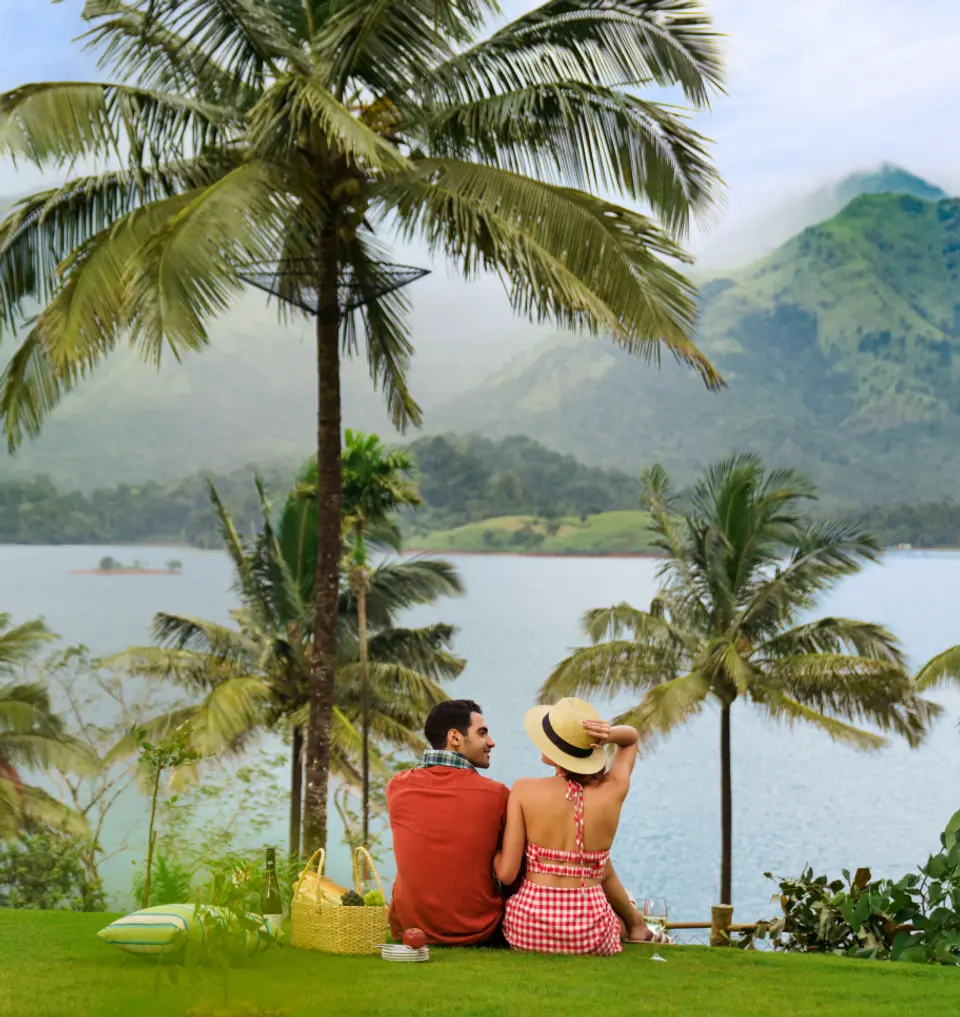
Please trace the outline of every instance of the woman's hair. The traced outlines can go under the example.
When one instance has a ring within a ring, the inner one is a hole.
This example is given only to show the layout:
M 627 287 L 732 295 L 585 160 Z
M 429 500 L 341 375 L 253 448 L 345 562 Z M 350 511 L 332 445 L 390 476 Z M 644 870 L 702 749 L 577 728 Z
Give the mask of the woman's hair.
M 559 766 L 561 774 L 568 780 L 579 784 L 583 787 L 593 786 L 602 782 L 605 776 L 605 768 L 593 774 L 583 774 L 573 773 Z

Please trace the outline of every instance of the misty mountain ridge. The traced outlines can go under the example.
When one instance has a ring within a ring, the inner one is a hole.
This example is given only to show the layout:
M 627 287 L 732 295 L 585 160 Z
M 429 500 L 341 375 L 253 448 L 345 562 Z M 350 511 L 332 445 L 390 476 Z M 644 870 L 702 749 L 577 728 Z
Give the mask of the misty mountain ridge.
M 928 201 L 941 201 L 950 196 L 939 187 L 895 164 L 883 163 L 879 167 L 853 173 L 839 180 L 828 183 L 808 193 L 784 200 L 739 222 L 721 225 L 713 236 L 708 237 L 696 257 L 699 270 L 718 271 L 742 267 L 770 253 L 808 226 L 830 219 L 855 198 L 864 194 L 896 193 L 909 195 Z
M 715 397 L 703 393 L 690 373 L 667 362 L 660 373 L 606 343 L 565 336 L 543 342 L 551 333 L 514 317 L 497 282 L 488 278 L 469 285 L 449 276 L 443 266 L 410 288 L 411 333 L 417 351 L 409 382 L 425 413 L 425 433 L 475 430 L 487 434 L 528 433 L 591 464 L 640 466 L 657 453 L 688 471 L 702 461 L 707 447 L 718 454 L 749 445 L 750 422 L 726 418 L 721 402 L 750 382 L 754 406 L 768 405 L 782 425 L 780 447 L 792 462 L 816 462 L 831 428 L 842 427 L 844 435 L 880 433 L 886 428 L 949 426 L 955 415 L 948 392 L 953 376 L 951 281 L 921 249 L 940 241 L 900 228 L 911 217 L 895 200 L 859 211 L 855 201 L 846 215 L 802 233 L 760 263 L 735 272 L 704 276 L 700 341 L 730 381 L 730 391 Z M 158 374 L 126 350 L 116 352 L 50 416 L 39 439 L 0 466 L 0 477 L 47 473 L 61 486 L 82 488 L 178 477 L 200 470 L 226 471 L 250 462 L 294 464 L 310 453 L 316 423 L 312 318 L 282 327 L 259 291 L 247 291 L 211 328 L 210 348 L 177 364 L 170 358 Z M 343 368 L 344 423 L 398 439 L 360 359 Z M 928 194 L 938 189 L 901 170 L 886 166 L 872 174 L 853 176 L 838 186 L 845 193 L 897 184 Z M 690 421 L 699 420 L 707 438 L 681 419 L 664 430 L 678 399 L 689 404 Z M 624 427 L 642 428 L 625 447 L 620 434 Z M 0 351 L 0 361 L 10 357 L 15 345 L 8 337 Z M 620 387 L 615 400 L 608 404 L 605 385 Z M 815 421 L 793 428 L 815 406 Z M 857 475 L 859 468 L 840 465 L 835 472 Z M 796 390 L 779 389 L 793 375 Z M 895 263 L 896 286 L 886 281 Z M 851 366 L 862 355 L 863 371 Z

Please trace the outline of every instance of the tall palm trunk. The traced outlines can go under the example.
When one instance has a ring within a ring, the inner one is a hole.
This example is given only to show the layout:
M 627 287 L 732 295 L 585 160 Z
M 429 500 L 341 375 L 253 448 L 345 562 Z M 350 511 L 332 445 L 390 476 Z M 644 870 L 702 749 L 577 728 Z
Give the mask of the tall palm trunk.
M 356 580 L 360 676 L 361 687 L 362 733 L 362 845 L 369 848 L 369 794 L 370 780 L 369 757 L 369 728 L 370 696 L 368 666 L 366 582 L 366 572 L 362 564 L 355 569 Z
M 292 733 L 291 766 L 291 794 L 289 840 L 289 854 L 291 858 L 300 858 L 303 782 L 303 729 L 299 726 L 295 726 Z
M 723 704 L 721 715 L 721 733 L 720 742 L 721 764 L 721 817 L 722 839 L 721 879 L 720 904 L 732 904 L 732 790 L 731 775 L 730 704 Z
M 331 730 L 336 659 L 341 528 L 340 509 L 341 478 L 340 472 L 341 424 L 338 282 L 338 237 L 336 216 L 324 223 L 319 235 L 317 293 L 318 297 L 317 338 L 318 404 L 317 455 L 317 557 L 314 622 L 314 651 L 306 745 L 306 782 L 303 841 L 304 852 L 307 856 L 326 844 Z

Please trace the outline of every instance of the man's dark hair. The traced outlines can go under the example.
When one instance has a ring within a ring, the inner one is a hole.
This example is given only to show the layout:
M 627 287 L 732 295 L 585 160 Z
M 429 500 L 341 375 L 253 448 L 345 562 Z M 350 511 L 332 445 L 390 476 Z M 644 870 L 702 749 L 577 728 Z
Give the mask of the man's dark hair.
M 424 733 L 427 740 L 433 749 L 442 750 L 446 747 L 448 731 L 455 729 L 465 736 L 469 730 L 472 713 L 482 713 L 480 706 L 472 700 L 461 699 L 444 701 L 433 707 L 425 723 Z

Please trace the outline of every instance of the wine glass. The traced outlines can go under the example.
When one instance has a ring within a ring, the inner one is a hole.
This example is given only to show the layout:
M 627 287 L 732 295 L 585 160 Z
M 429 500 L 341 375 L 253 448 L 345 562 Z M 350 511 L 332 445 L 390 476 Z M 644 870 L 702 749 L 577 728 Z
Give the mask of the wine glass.
M 654 934 L 666 931 L 668 916 L 668 909 L 666 900 L 662 898 L 648 898 L 644 900 L 643 911 L 645 922 Z

